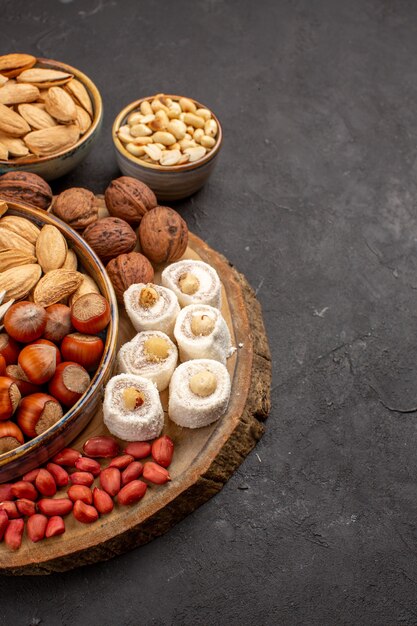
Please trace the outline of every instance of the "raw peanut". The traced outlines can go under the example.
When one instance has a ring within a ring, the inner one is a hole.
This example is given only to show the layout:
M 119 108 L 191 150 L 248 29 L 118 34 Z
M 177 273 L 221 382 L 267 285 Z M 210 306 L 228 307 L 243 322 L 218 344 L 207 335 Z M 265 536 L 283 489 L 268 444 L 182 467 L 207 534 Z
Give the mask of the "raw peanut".
M 7 514 L 9 519 L 15 519 L 21 517 L 21 515 L 17 508 L 17 506 L 15 502 L 11 501 L 4 501 L 0 503 L 0 511 L 4 510 Z
M 95 477 L 99 475 L 101 470 L 100 464 L 95 460 L 90 458 L 82 457 L 76 460 L 75 467 L 82 472 L 90 472 Z
M 69 476 L 65 469 L 59 465 L 51 462 L 47 464 L 46 468 L 54 478 L 55 482 L 58 487 L 62 487 L 67 485 L 69 481 Z
M 122 484 L 123 486 L 132 481 L 135 480 L 141 476 L 143 472 L 143 465 L 138 461 L 133 461 L 122 473 Z
M 81 471 L 77 471 L 70 475 L 70 479 L 73 485 L 81 485 L 90 486 L 92 485 L 94 481 L 94 477 L 92 473 L 91 472 Z
M 154 134 L 152 138 L 154 143 L 160 143 L 164 145 L 165 146 L 169 146 L 175 143 L 176 142 L 176 138 L 175 137 L 172 133 L 165 131 L 159 131 L 155 133 Z
M 204 134 L 200 140 L 201 147 L 202 146 L 206 148 L 211 148 L 215 145 L 216 141 L 214 138 Z
M 77 500 L 74 505 L 73 512 L 74 518 L 78 521 L 82 523 L 91 523 L 97 521 L 99 516 L 97 510 L 93 506 L 85 504 L 82 500 Z
M 5 510 L 0 510 L 0 542 L 2 541 L 7 527 L 9 523 L 9 519 L 7 514 Z
M 56 484 L 54 479 L 52 475 L 48 470 L 44 469 L 40 469 L 38 474 L 36 478 L 35 485 L 39 493 L 44 496 L 51 496 L 55 495 L 56 491 Z
M 53 457 L 52 461 L 56 464 L 61 466 L 63 465 L 69 467 L 74 467 L 77 459 L 81 457 L 81 453 L 75 449 L 69 448 L 65 448 Z
M 35 543 L 43 539 L 44 539 L 47 525 L 48 523 L 48 519 L 45 515 L 41 514 L 33 514 L 27 521 L 27 527 L 26 525 L 27 534 L 30 540 Z
M 149 115 L 153 114 L 153 111 L 151 106 L 149 102 L 147 101 L 143 101 L 140 105 L 140 110 L 143 115 Z
M 151 454 L 151 443 L 138 441 L 139 442 L 131 442 L 124 448 L 124 453 L 132 456 L 136 459 L 143 459 Z
M 193 101 L 188 98 L 183 97 L 179 99 L 179 104 L 183 112 L 196 112 L 197 108 Z
M 129 454 L 124 454 L 126 455 L 119 456 L 114 458 L 110 463 L 108 467 L 115 467 L 120 470 L 122 470 L 126 468 L 133 460 L 134 462 L 134 458 L 133 456 Z
M 58 516 L 53 516 L 49 518 L 46 529 L 45 536 L 47 538 L 63 534 L 65 531 L 65 523 L 62 517 Z
M 209 136 L 210 137 L 214 137 L 216 136 L 218 131 L 218 127 L 216 122 L 214 119 L 210 119 L 205 122 L 204 127 L 205 135 Z
M 16 505 L 17 509 L 21 516 L 30 516 L 35 514 L 36 512 L 36 507 L 35 502 L 32 501 L 27 499 L 19 499 L 16 501 Z
M 75 484 L 70 487 L 67 492 L 69 498 L 74 502 L 78 500 L 82 500 L 85 504 L 92 504 L 93 500 L 93 495 L 90 488 L 84 485 Z
M 144 147 L 144 151 L 148 157 L 149 156 L 152 160 L 156 161 L 159 161 L 162 155 L 162 151 L 161 150 L 157 145 L 152 144 Z
M 114 496 L 120 491 L 121 483 L 121 474 L 119 470 L 115 467 L 108 467 L 101 471 L 100 478 L 100 485 L 109 495 Z
M 160 164 L 163 166 L 170 166 L 178 164 L 181 158 L 181 153 L 179 149 L 174 149 L 176 150 L 166 150 L 162 152 L 160 160 Z
M 123 487 L 118 494 L 117 499 L 120 505 L 129 505 L 137 502 L 145 495 L 147 488 L 147 484 L 140 480 L 134 480 Z
M 201 128 L 199 128 L 194 132 L 193 137 L 194 141 L 195 141 L 198 143 L 200 143 L 202 138 L 204 137 L 204 130 Z
M 4 535 L 4 539 L 5 543 L 10 549 L 15 550 L 19 549 L 21 545 L 24 528 L 24 519 L 13 519 L 9 521 L 9 522 Z
M 0 502 L 1 502 L 14 499 L 14 497 L 12 494 L 12 483 L 5 483 L 0 485 Z
M 198 116 L 193 113 L 187 112 L 184 116 L 183 122 L 188 126 L 192 126 L 194 128 L 204 128 L 205 124 L 204 120 L 202 117 Z
M 168 123 L 167 128 L 168 132 L 169 132 L 174 135 L 177 140 L 180 140 L 184 138 L 186 133 L 186 124 L 180 120 L 176 119 L 173 119 Z
M 12 487 L 12 493 L 14 497 L 19 499 L 24 498 L 35 501 L 38 497 L 38 493 L 33 484 L 27 481 L 19 481 L 14 483 Z
M 171 439 L 166 434 L 153 442 L 151 451 L 153 459 L 160 465 L 165 468 L 169 466 L 172 460 L 174 449 L 174 445 Z
M 40 470 L 41 469 L 37 468 L 35 469 L 30 471 L 23 475 L 22 479 L 25 481 L 34 483 L 38 474 Z
M 93 491 L 93 499 L 94 505 L 97 510 L 100 514 L 107 514 L 111 512 L 114 508 L 114 504 L 112 499 L 109 494 L 105 491 L 96 487 L 95 487 Z
M 184 150 L 184 153 L 188 155 L 189 157 L 189 161 L 192 162 L 196 161 L 202 158 L 206 153 L 206 149 L 202 146 L 198 146 L 196 147 L 189 147 Z
M 152 134 L 152 130 L 149 127 L 142 123 L 140 123 L 130 127 L 130 134 L 134 137 L 139 137 L 148 136 Z
M 202 108 L 200 108 L 195 111 L 196 115 L 200 116 L 201 117 L 206 121 L 211 118 L 211 113 L 208 109 Z
M 60 516 L 64 516 L 71 512 L 73 505 L 72 501 L 67 498 L 58 498 L 54 499 L 50 498 L 45 498 L 38 501 L 38 510 L 46 516 L 50 517 L 58 515 Z
M 133 156 L 140 157 L 146 154 L 144 147 L 130 142 L 126 144 L 126 148 Z
M 116 440 L 109 436 L 99 436 L 88 439 L 83 446 L 83 451 L 87 456 L 97 458 L 110 458 L 114 457 L 118 454 L 119 450 L 119 446 Z
M 161 485 L 171 480 L 170 476 L 167 470 L 153 462 L 145 462 L 143 470 L 143 478 L 155 484 Z

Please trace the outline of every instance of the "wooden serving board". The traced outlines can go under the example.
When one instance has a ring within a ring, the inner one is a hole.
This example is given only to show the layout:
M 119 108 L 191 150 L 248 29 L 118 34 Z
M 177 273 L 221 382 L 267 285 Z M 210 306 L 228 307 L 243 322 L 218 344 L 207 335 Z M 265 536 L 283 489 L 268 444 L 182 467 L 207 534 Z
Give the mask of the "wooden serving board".
M 244 277 L 235 270 L 226 259 L 194 235 L 190 234 L 189 246 L 185 256 L 202 260 L 213 266 L 218 272 L 223 284 L 223 314 L 230 328 L 236 351 L 228 361 L 228 367 L 232 380 L 232 393 L 227 413 L 217 422 L 204 428 L 193 430 L 176 426 L 165 413 L 164 433 L 169 435 L 176 445 L 173 461 L 169 469 L 173 481 L 161 486 L 149 486 L 144 499 L 135 505 L 122 507 L 115 503 L 114 511 L 89 526 L 75 521 L 71 513 L 65 518 L 66 530 L 64 535 L 32 544 L 25 535 L 21 548 L 15 552 L 8 550 L 4 544 L 0 544 L 0 572 L 10 574 L 44 574 L 63 571 L 79 566 L 105 560 L 148 542 L 163 533 L 218 492 L 264 433 L 263 421 L 267 418 L 270 406 L 271 359 L 260 307 L 253 291 Z M 91 422 L 72 445 L 79 450 L 88 437 L 109 433 L 102 421 L 102 413 L 100 409 Z M 135 332 L 124 311 L 120 310 L 119 345 L 133 337 Z M 168 392 L 161 393 L 162 405 L 167 408 Z

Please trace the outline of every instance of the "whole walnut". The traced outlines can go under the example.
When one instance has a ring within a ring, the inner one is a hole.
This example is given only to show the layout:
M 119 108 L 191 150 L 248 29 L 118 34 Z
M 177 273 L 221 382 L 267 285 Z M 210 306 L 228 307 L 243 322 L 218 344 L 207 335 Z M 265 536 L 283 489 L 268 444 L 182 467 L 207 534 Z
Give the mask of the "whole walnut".
M 153 262 L 157 264 L 176 261 L 182 257 L 188 245 L 188 230 L 186 222 L 176 211 L 171 208 L 163 206 L 157 206 L 145 214 L 139 226 L 138 233 L 141 248 L 144 254 Z
M 111 181 L 105 192 L 105 202 L 110 215 L 121 218 L 131 224 L 138 224 L 146 212 L 157 205 L 157 200 L 155 195 L 151 189 L 144 183 L 134 178 L 126 176 L 123 176 Z
M 88 226 L 83 233 L 83 237 L 101 259 L 102 261 L 107 262 L 120 254 L 129 252 L 133 250 L 137 242 L 136 234 L 129 224 L 122 219 L 111 217 L 106 217 L 97 220 Z
M 53 195 L 50 187 L 46 181 L 36 174 L 22 171 L 9 172 L 0 176 L 0 198 L 6 200 L 15 201 L 33 207 L 46 210 L 51 204 Z
M 107 264 L 106 269 L 114 288 L 118 302 L 123 302 L 123 293 L 130 285 L 138 283 L 148 283 L 153 282 L 154 276 L 154 271 L 152 266 L 148 259 L 143 255 L 137 252 L 131 252 L 126 254 L 122 254 L 113 259 Z
M 98 207 L 95 203 L 95 197 L 93 193 L 87 189 L 74 187 L 66 190 L 59 194 L 55 200 L 53 207 L 53 213 L 68 224 L 75 229 L 82 230 L 92 223 L 96 221 L 98 217 Z

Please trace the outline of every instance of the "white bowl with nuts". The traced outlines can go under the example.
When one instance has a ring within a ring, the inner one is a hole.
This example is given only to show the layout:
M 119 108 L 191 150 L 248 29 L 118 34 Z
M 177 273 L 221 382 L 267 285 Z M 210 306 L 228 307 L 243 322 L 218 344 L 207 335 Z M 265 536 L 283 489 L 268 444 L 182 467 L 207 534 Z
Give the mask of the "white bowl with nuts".
M 156 194 L 159 201 L 176 200 L 189 196 L 203 186 L 214 168 L 222 142 L 222 130 L 218 119 L 210 109 L 195 100 L 182 96 L 158 94 L 135 101 L 123 109 L 116 118 L 113 125 L 113 138 L 118 164 L 124 174 L 138 179 L 147 184 Z
M 26 54 L 7 54 L 0 57 L 0 174 L 12 171 L 29 171 L 37 174 L 47 180 L 51 180 L 66 174 L 75 167 L 86 157 L 99 133 L 102 120 L 102 103 L 100 93 L 92 81 L 77 69 L 57 61 L 39 58 Z

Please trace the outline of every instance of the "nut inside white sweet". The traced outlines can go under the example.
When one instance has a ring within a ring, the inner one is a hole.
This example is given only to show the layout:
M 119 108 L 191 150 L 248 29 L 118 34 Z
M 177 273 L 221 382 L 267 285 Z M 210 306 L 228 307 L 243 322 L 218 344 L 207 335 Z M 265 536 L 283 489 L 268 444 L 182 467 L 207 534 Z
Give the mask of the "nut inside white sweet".
M 217 385 L 217 380 L 214 374 L 206 369 L 198 372 L 189 378 L 189 387 L 192 392 L 196 395 L 200 397 L 207 397 L 211 395 L 216 391 Z
M 179 287 L 182 293 L 189 295 L 194 295 L 198 291 L 200 287 L 200 283 L 198 279 L 195 275 L 190 272 L 186 272 L 179 277 L 178 282 Z
M 153 362 L 159 362 L 167 359 L 170 353 L 170 346 L 167 340 L 160 336 L 156 335 L 152 335 L 144 341 L 143 346 L 144 354 L 147 360 Z
M 139 298 L 139 304 L 142 308 L 147 309 L 154 306 L 159 299 L 159 295 L 155 288 L 151 285 L 147 285 L 140 291 Z
M 138 409 L 145 403 L 146 399 L 145 394 L 140 390 L 134 387 L 128 387 L 123 390 L 122 395 L 125 409 L 130 412 L 134 411 Z
M 194 336 L 206 336 L 210 335 L 213 331 L 215 327 L 216 322 L 213 318 L 208 315 L 203 313 L 193 314 L 191 316 L 190 328 Z

